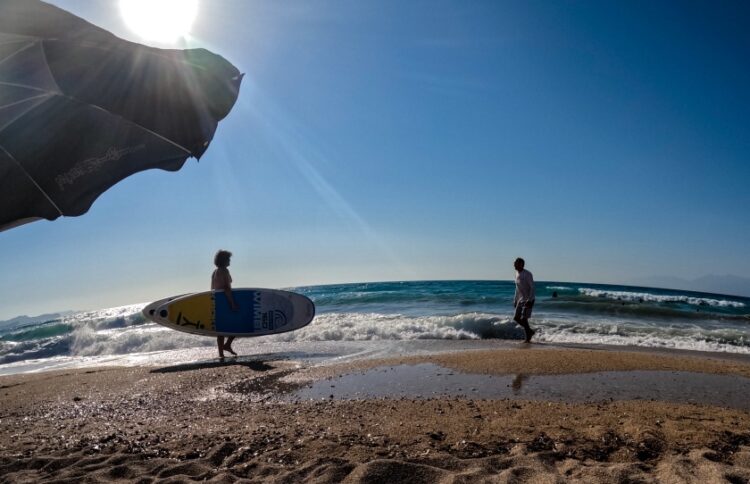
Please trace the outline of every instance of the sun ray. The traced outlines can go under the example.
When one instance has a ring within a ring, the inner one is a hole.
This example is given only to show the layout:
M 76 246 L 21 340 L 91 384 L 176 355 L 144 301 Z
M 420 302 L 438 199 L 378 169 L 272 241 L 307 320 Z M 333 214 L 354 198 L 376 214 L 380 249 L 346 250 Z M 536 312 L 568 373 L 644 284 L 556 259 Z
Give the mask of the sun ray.
M 340 219 L 354 227 L 395 267 L 405 276 L 415 276 L 412 269 L 399 256 L 390 245 L 362 216 L 355 208 L 323 174 L 319 167 L 327 165 L 327 161 L 321 150 L 304 130 L 300 127 L 277 105 L 266 96 L 258 93 L 259 89 L 257 85 L 253 85 L 254 98 L 239 99 L 237 108 L 257 118 L 266 129 L 268 135 L 274 137 L 276 143 L 283 151 L 286 157 L 322 200 Z

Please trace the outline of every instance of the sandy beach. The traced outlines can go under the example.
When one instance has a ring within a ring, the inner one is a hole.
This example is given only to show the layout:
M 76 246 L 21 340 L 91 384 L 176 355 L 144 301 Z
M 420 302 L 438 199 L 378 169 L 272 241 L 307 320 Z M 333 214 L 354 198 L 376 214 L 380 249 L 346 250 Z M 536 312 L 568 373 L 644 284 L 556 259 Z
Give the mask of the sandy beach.
M 733 391 L 742 392 L 750 376 L 750 361 L 742 357 L 649 351 L 571 348 L 519 344 L 508 349 L 478 350 L 323 366 L 305 365 L 289 359 L 243 357 L 235 360 L 153 367 L 83 369 L 4 376 L 0 380 L 0 482 L 259 482 L 715 482 L 750 483 L 750 408 L 741 396 L 732 400 Z M 557 394 L 553 388 L 566 388 L 576 376 L 606 390 L 606 398 Z M 378 381 L 389 382 L 386 392 L 377 391 Z M 368 390 L 355 389 L 352 382 L 364 383 Z M 691 389 L 686 381 L 700 382 Z

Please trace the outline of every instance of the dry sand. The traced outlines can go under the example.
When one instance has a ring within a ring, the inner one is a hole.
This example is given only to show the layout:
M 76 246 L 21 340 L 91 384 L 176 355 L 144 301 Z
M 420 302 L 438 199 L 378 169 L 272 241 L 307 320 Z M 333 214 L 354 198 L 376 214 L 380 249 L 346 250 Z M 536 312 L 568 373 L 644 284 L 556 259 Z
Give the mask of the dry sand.
M 285 397 L 305 382 L 354 370 L 352 366 L 305 369 L 290 361 L 254 361 L 250 359 L 218 364 L 200 364 L 161 368 L 110 368 L 7 376 L 0 379 L 0 482 L 187 482 L 191 481 L 234 482 L 587 482 L 750 482 L 750 412 L 736 409 L 656 401 L 611 401 L 578 403 L 476 399 L 462 397 L 295 401 Z M 664 369 L 749 376 L 750 366 L 743 361 L 667 355 L 653 353 L 533 348 L 529 349 L 466 352 L 394 361 L 408 364 L 426 361 L 465 372 L 546 374 L 584 371 Z M 366 365 L 394 364 L 383 360 Z

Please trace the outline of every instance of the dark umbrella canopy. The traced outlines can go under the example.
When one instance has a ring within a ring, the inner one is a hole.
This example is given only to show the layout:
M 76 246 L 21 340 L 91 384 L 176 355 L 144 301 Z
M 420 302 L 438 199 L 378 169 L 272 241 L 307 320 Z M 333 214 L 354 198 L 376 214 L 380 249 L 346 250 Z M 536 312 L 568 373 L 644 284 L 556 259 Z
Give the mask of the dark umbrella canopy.
M 122 179 L 137 172 L 152 168 L 177 171 L 189 157 L 200 158 L 213 138 L 218 122 L 228 114 L 237 98 L 242 76 L 234 66 L 221 57 L 203 49 L 169 50 L 148 47 L 123 40 L 63 10 L 36 0 L 0 0 L 0 230 L 41 218 L 52 220 L 62 215 L 75 216 L 85 213 L 100 194 Z

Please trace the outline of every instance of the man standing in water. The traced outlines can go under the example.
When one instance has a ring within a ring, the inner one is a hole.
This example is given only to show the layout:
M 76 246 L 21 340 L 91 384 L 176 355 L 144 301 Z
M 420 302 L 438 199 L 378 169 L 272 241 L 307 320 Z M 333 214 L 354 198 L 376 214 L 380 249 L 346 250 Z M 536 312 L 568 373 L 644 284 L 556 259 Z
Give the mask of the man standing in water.
M 516 271 L 515 284 L 516 286 L 514 300 L 514 306 L 515 310 L 514 321 L 523 327 L 526 336 L 525 342 L 529 343 L 536 331 L 530 328 L 528 321 L 535 301 L 535 293 L 533 277 L 531 273 L 524 269 L 525 261 L 521 258 L 517 258 L 514 262 L 514 267 Z

